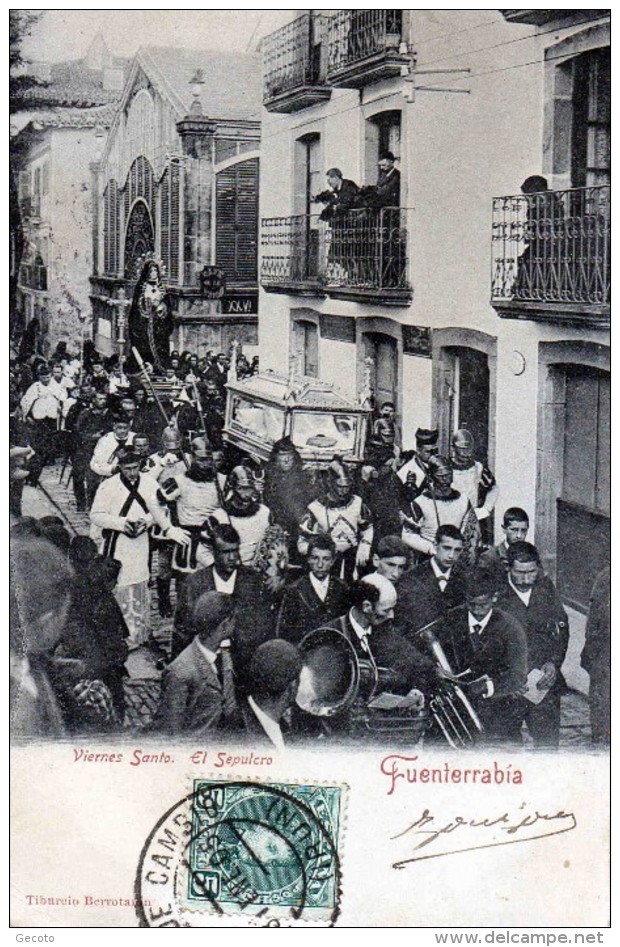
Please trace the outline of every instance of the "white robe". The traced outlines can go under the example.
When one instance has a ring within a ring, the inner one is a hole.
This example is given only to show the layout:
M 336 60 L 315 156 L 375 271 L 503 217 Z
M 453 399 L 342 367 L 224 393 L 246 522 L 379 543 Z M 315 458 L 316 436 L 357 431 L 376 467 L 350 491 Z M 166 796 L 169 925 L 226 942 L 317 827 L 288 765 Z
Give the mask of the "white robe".
M 120 561 L 121 569 L 117 582 L 119 588 L 149 580 L 149 537 L 146 531 L 136 537 L 130 537 L 123 532 L 126 523 L 143 519 L 148 527 L 155 523 L 165 530 L 170 525 L 167 516 L 157 499 L 158 484 L 152 476 L 141 474 L 138 481 L 138 490 L 147 508 L 146 512 L 135 498 L 123 516 L 121 512 L 126 505 L 130 493 L 120 474 L 116 474 L 103 481 L 96 492 L 90 515 L 92 527 L 91 535 L 99 544 L 100 552 L 107 552 L 112 541 L 114 547 L 112 557 Z

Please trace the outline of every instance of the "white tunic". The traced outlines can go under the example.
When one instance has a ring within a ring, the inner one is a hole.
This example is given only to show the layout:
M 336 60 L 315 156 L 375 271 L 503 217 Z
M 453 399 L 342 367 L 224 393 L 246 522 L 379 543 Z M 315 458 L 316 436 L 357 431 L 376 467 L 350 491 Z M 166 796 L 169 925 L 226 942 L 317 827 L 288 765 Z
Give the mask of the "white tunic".
M 118 460 L 116 454 L 119 448 L 120 444 L 116 436 L 113 432 L 106 433 L 97 441 L 90 464 L 91 470 L 100 476 L 109 477 L 115 473 L 118 465 Z M 128 446 L 133 443 L 134 433 L 130 431 L 127 440 L 123 446 Z
M 471 466 L 465 469 L 454 467 L 453 474 L 453 485 L 455 489 L 468 497 L 472 506 L 476 511 L 478 519 L 486 518 L 493 510 L 499 494 L 498 488 L 495 484 L 488 490 L 483 504 L 479 507 L 479 488 L 483 471 L 483 464 L 478 461 L 474 461 Z
M 32 383 L 23 396 L 20 403 L 22 412 L 26 420 L 29 416 L 35 420 L 51 419 L 56 420 L 59 416 L 61 407 L 67 396 L 66 390 L 52 379 L 46 386 L 40 381 Z
M 149 526 L 156 522 L 163 530 L 169 525 L 164 511 L 157 500 L 157 482 L 150 475 L 140 475 L 136 486 L 144 506 L 136 499 L 130 501 L 130 490 L 119 473 L 103 481 L 96 492 L 90 515 L 91 523 L 91 537 L 99 542 L 99 552 L 122 562 L 117 584 L 120 588 L 149 580 L 149 538 L 147 530 L 137 537 L 130 537 L 123 532 L 126 523 L 142 520 Z
M 225 524 L 230 523 L 240 536 L 240 560 L 243 565 L 251 565 L 257 548 L 266 533 L 270 520 L 270 509 L 262 503 L 254 515 L 245 517 L 230 515 L 222 508 L 216 509 L 213 515 L 218 522 Z
M 404 525 L 402 535 L 403 541 L 412 548 L 420 552 L 430 555 L 434 552 L 436 532 L 440 525 L 452 525 L 460 529 L 470 506 L 469 498 L 463 494 L 453 499 L 435 499 L 423 493 L 414 501 L 422 513 L 419 523 L 419 533 Z
M 188 477 L 186 473 L 182 473 L 176 478 L 176 488 L 165 492 L 166 500 L 176 500 L 177 515 L 180 526 L 201 526 L 220 506 L 220 497 L 223 493 L 225 482 L 225 477 L 218 473 L 221 495 L 215 481 L 196 481 Z

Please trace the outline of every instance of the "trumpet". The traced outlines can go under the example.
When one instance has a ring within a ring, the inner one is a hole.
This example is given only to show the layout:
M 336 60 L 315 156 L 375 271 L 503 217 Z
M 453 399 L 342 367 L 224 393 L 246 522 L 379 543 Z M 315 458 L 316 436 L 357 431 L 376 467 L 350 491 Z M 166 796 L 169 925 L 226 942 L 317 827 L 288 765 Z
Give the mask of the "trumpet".
M 484 729 L 477 713 L 457 681 L 464 676 L 455 674 L 440 643 L 432 629 L 437 620 L 420 629 L 415 635 L 432 653 L 439 667 L 446 677 L 439 683 L 428 704 L 428 708 L 439 730 L 450 747 L 454 749 L 462 748 L 473 744 Z

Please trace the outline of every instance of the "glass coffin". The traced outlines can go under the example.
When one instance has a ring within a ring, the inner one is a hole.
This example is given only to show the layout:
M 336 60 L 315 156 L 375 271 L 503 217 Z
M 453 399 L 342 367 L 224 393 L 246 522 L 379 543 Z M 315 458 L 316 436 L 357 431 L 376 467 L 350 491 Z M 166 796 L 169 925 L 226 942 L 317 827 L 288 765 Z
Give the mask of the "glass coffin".
M 303 376 L 286 376 L 269 371 L 241 380 L 229 379 L 224 437 L 227 442 L 257 459 L 266 460 L 275 442 L 285 436 L 289 436 L 307 466 L 316 467 L 327 464 L 336 453 L 351 462 L 362 462 L 371 408 L 366 400 L 354 401 L 326 382 Z

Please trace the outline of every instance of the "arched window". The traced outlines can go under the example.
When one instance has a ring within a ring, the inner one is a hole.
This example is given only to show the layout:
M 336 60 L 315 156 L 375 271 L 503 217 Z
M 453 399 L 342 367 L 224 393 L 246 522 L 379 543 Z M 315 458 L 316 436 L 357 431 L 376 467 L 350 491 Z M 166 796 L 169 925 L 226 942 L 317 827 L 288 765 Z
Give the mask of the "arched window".
M 125 138 L 129 160 L 135 160 L 139 155 L 153 154 L 154 150 L 155 117 L 153 100 L 147 89 L 141 89 L 134 95 L 128 110 L 125 129 Z
M 154 252 L 154 230 L 151 215 L 147 206 L 142 200 L 138 200 L 134 205 L 128 220 L 125 238 L 124 271 L 125 278 L 129 280 L 137 279 L 145 257 Z

